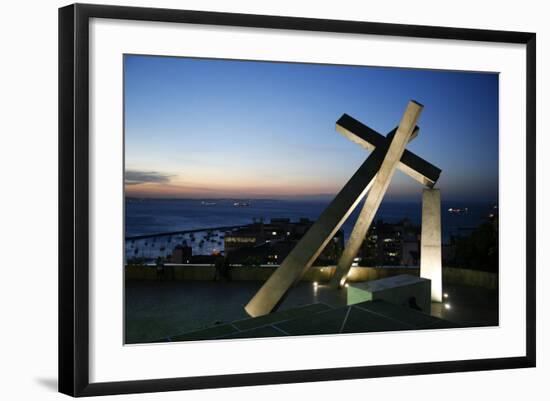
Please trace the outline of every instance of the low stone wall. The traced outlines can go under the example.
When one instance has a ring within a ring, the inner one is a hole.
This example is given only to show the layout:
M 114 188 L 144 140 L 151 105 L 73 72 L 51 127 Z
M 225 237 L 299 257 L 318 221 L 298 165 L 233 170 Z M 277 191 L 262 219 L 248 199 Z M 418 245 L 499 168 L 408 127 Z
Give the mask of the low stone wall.
M 215 266 L 180 265 L 166 266 L 160 275 L 155 266 L 131 265 L 126 267 L 125 276 L 126 280 L 185 280 L 212 281 L 217 278 Z M 445 267 L 443 271 L 443 282 L 448 284 L 473 286 L 494 289 L 498 289 L 498 275 L 494 273 L 459 268 Z M 408 274 L 419 276 L 419 267 L 354 267 L 349 271 L 348 282 L 358 282 L 374 280 L 401 274 Z M 238 281 L 266 281 L 278 266 L 264 266 L 262 267 L 231 267 L 229 271 L 231 280 Z M 314 267 L 308 270 L 301 281 L 325 283 L 329 281 L 335 268 L 333 265 L 323 267 Z
M 458 268 L 443 268 L 443 282 L 448 284 L 463 285 L 487 288 L 488 289 L 498 289 L 499 279 L 498 274 L 482 271 Z
M 157 280 L 157 272 L 155 268 L 146 266 L 134 265 L 129 265 L 125 267 L 125 280 Z
M 158 272 L 155 266 L 134 265 L 130 265 L 125 267 L 125 280 L 186 280 L 211 281 L 215 279 L 216 271 L 214 266 L 201 266 L 189 265 L 165 266 L 162 272 Z

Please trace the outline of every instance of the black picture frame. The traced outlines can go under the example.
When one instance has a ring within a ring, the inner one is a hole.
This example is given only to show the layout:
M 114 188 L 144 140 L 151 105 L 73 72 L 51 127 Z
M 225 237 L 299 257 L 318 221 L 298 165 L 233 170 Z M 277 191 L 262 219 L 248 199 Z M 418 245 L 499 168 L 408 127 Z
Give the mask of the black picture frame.
M 379 23 L 196 11 L 79 4 L 59 8 L 59 391 L 72 396 L 85 396 L 243 386 L 410 375 L 534 367 L 536 363 L 536 287 L 536 225 L 535 148 L 536 142 L 536 34 L 532 33 Z M 526 198 L 527 205 L 526 216 L 526 355 L 517 357 L 387 365 L 222 375 L 95 383 L 89 382 L 89 265 L 89 161 L 88 102 L 89 20 L 94 17 L 99 18 L 280 29 L 426 38 L 524 44 L 526 48 Z

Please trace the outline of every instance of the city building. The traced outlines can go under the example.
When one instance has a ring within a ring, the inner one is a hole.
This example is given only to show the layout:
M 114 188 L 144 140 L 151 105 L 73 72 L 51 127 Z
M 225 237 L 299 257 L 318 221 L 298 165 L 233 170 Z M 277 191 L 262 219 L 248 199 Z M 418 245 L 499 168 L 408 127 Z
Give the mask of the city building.
M 192 247 L 185 245 L 177 245 L 173 250 L 171 254 L 167 258 L 169 262 L 179 264 L 190 263 L 192 256 Z
M 224 242 L 224 252 L 229 264 L 256 265 L 262 265 L 266 264 L 279 265 L 313 224 L 311 220 L 304 218 L 294 222 L 287 218 L 274 218 L 268 223 L 257 221 L 244 227 L 225 233 Z M 344 247 L 343 231 L 338 231 L 318 257 L 315 264 L 334 264 L 338 259 Z
M 358 256 L 356 263 L 361 266 L 418 266 L 420 257 L 420 228 L 413 225 L 409 219 L 404 219 L 396 223 L 389 223 L 379 220 L 371 226 L 363 243 Z

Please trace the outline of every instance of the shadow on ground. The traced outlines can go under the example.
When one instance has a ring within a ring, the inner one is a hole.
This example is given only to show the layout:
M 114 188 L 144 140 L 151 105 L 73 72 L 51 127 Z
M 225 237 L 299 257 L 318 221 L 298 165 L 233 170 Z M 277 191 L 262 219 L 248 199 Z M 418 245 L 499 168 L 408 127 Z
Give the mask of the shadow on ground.
M 58 390 L 58 382 L 57 378 L 35 378 L 36 382 L 43 387 L 51 391 L 57 392 Z

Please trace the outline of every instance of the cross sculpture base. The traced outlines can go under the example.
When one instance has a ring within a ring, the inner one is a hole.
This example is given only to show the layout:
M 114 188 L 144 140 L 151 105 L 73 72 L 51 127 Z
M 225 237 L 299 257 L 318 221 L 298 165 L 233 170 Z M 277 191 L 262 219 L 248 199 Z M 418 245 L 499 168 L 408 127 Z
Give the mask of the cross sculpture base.
M 439 176 L 441 170 L 406 150 L 405 145 L 419 133 L 416 124 L 423 107 L 414 101 L 410 101 L 396 130 L 384 137 L 350 117 L 344 114 L 336 124 L 337 131 L 372 152 L 366 160 L 355 173 L 285 259 L 245 307 L 246 312 L 253 317 L 268 314 L 278 306 L 291 286 L 299 281 L 361 200 L 367 195 L 363 208 L 345 248 L 331 282 L 333 287 L 338 288 L 344 284 L 353 260 L 373 220 L 396 169 L 401 170 L 424 185 L 432 188 Z

